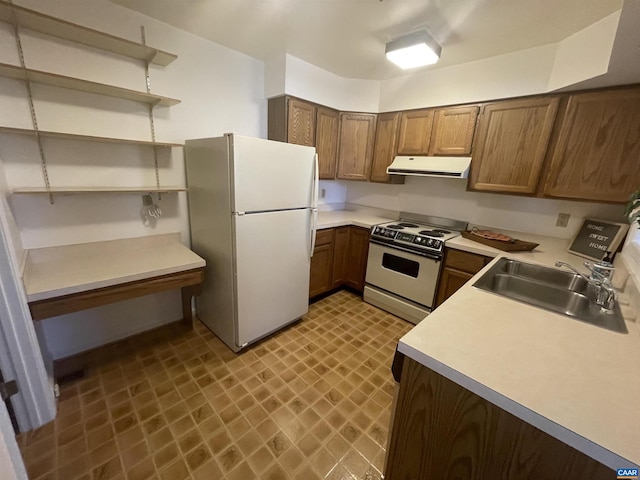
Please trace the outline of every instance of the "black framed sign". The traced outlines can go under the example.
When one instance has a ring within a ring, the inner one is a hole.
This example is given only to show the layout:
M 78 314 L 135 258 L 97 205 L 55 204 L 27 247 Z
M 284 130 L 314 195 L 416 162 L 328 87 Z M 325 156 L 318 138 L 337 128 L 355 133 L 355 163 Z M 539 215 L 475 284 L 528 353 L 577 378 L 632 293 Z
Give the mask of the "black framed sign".
M 617 223 L 603 220 L 591 219 L 586 219 L 574 238 L 569 248 L 569 252 L 593 260 L 601 261 L 608 251 L 615 252 L 623 239 L 629 227 L 627 224 Z

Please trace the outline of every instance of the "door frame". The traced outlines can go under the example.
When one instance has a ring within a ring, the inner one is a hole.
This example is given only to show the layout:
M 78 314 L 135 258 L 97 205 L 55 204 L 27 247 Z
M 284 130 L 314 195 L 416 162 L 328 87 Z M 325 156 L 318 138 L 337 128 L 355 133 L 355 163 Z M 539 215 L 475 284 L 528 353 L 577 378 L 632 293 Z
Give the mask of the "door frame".
M 41 426 L 55 418 L 56 404 L 53 388 L 53 378 L 49 379 L 29 309 L 17 262 L 12 252 L 16 251 L 9 233 L 9 218 L 10 212 L 6 199 L 3 194 L 0 198 L 0 365 L 6 380 L 16 380 L 20 392 L 11 398 L 20 431 L 27 431 Z
M 0 477 L 7 480 L 28 480 L 27 474 L 21 454 L 14 435 L 12 426 L 4 402 L 0 402 Z

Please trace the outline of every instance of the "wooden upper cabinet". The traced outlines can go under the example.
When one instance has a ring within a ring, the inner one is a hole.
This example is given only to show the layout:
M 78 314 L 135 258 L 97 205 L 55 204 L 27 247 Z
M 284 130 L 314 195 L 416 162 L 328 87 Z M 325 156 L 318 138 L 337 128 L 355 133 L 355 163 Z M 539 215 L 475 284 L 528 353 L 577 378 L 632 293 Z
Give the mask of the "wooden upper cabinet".
M 391 176 L 386 173 L 386 169 L 392 162 L 395 156 L 397 142 L 400 113 L 391 113 L 379 114 L 377 119 L 373 158 L 370 180 L 374 182 L 382 182 L 389 183 L 396 178 L 404 181 L 404 176 Z
M 476 121 L 479 110 L 479 106 L 465 106 L 439 109 L 435 110 L 429 155 L 442 156 L 467 156 L 471 154 L 472 143 L 475 130 Z
M 633 88 L 571 95 L 568 102 L 567 109 L 559 130 L 557 142 L 552 152 L 550 169 L 543 194 L 556 197 L 614 202 L 626 202 L 630 195 L 640 186 L 640 88 Z
M 350 113 L 340 113 L 340 118 L 338 152 L 338 171 L 337 178 L 352 180 L 368 180 L 370 173 L 373 152 L 376 118 L 376 114 Z
M 558 97 L 546 97 L 529 99 L 504 101 L 486 104 L 480 115 L 474 146 L 469 188 L 473 190 L 527 194 L 535 194 L 547 150 L 559 102 Z
M 319 174 L 319 179 L 334 179 L 336 174 L 336 169 L 338 142 L 339 112 L 325 107 L 317 106 L 316 131 L 316 148 L 318 156 Z
M 427 155 L 429 150 L 434 114 L 434 109 L 424 109 L 418 110 L 402 112 L 400 122 L 400 128 L 397 152 L 400 155 Z
M 310 146 L 315 146 L 316 120 L 316 105 L 296 99 L 290 98 L 288 102 L 287 123 L 287 142 L 289 143 Z

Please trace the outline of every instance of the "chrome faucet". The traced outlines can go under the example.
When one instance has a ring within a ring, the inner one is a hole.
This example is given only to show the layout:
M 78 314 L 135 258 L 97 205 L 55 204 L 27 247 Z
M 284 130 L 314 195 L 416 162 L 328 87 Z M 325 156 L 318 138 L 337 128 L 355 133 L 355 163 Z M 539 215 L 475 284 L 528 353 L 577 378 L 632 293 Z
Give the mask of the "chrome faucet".
M 566 267 L 587 281 L 591 285 L 596 286 L 596 304 L 602 307 L 603 311 L 607 313 L 613 313 L 616 297 L 616 291 L 611 283 L 614 268 L 612 264 L 607 264 L 605 269 L 599 268 L 605 266 L 596 264 L 592 267 L 589 262 L 585 262 L 585 266 L 591 271 L 591 276 L 588 277 L 566 262 L 557 261 L 555 264 L 556 267 Z

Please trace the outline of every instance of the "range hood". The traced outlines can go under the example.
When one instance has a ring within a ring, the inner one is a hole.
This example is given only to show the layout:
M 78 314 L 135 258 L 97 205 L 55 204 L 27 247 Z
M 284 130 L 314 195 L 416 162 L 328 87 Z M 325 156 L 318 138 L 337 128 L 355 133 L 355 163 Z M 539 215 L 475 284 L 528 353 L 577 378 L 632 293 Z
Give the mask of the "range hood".
M 453 178 L 467 178 L 471 161 L 471 157 L 441 157 L 417 156 L 413 157 L 405 156 L 397 156 L 392 163 L 386 170 L 387 174 L 396 175 L 431 176 Z

